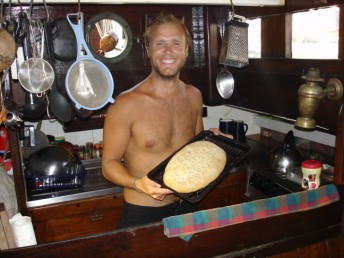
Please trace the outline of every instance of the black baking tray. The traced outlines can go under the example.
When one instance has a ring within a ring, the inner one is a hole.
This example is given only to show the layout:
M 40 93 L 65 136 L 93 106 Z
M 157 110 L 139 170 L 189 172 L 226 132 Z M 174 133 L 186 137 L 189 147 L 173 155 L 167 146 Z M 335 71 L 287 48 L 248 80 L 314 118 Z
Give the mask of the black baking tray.
M 156 167 L 147 174 L 148 178 L 171 190 L 178 196 L 182 199 L 187 201 L 191 203 L 197 203 L 227 175 L 229 171 L 237 165 L 246 155 L 250 150 L 250 146 L 244 143 L 220 135 L 216 135 L 212 132 L 207 130 L 202 132 L 196 136 L 174 153 L 166 159 Z M 164 184 L 163 179 L 164 172 L 167 165 L 169 161 L 174 155 L 177 152 L 185 146 L 196 141 L 209 141 L 217 145 L 225 150 L 227 157 L 227 161 L 225 166 L 223 170 L 217 178 L 207 186 L 194 192 L 188 193 L 180 193 L 169 187 Z

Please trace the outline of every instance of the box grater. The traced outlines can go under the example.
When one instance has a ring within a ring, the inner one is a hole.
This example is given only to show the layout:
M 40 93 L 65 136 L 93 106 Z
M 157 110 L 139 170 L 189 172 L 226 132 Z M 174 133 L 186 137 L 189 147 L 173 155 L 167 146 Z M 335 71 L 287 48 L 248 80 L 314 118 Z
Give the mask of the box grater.
M 222 45 L 220 54 L 219 63 L 225 65 L 236 67 L 240 68 L 249 64 L 248 57 L 248 23 L 245 22 L 245 18 L 241 16 L 235 15 L 230 20 L 226 22 Z

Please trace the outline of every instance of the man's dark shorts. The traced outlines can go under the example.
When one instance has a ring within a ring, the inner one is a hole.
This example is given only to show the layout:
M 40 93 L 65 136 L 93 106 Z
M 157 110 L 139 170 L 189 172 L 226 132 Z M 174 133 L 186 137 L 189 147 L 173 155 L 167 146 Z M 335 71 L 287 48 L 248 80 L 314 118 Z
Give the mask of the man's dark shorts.
M 124 204 L 118 227 L 118 229 L 123 228 L 137 226 L 151 223 L 155 222 L 162 221 L 162 219 L 166 217 L 188 213 L 195 212 L 197 207 L 196 205 L 189 203 L 185 201 L 179 201 L 160 207 L 143 206 L 135 205 L 124 202 Z

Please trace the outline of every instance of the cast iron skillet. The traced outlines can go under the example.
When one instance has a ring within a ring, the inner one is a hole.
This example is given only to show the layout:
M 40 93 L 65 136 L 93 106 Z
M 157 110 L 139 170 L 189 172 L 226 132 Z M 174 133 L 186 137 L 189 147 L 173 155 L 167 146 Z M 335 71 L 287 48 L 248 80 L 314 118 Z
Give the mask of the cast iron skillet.
M 66 18 L 60 18 L 60 19 L 53 21 L 51 24 L 53 43 L 54 54 L 57 59 L 61 61 L 71 61 L 75 59 L 77 55 L 77 47 L 76 38 L 74 33 L 71 27 Z

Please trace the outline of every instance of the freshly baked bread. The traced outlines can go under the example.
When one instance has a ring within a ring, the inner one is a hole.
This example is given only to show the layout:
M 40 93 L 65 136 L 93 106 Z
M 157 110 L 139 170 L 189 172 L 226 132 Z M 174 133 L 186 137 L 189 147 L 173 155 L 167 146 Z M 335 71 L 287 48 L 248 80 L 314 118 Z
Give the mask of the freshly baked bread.
M 163 178 L 165 185 L 180 193 L 188 193 L 193 192 L 205 187 L 217 178 L 224 169 L 226 162 L 226 153 L 222 148 L 209 141 L 197 141 L 187 145 L 175 154 L 167 164 Z

